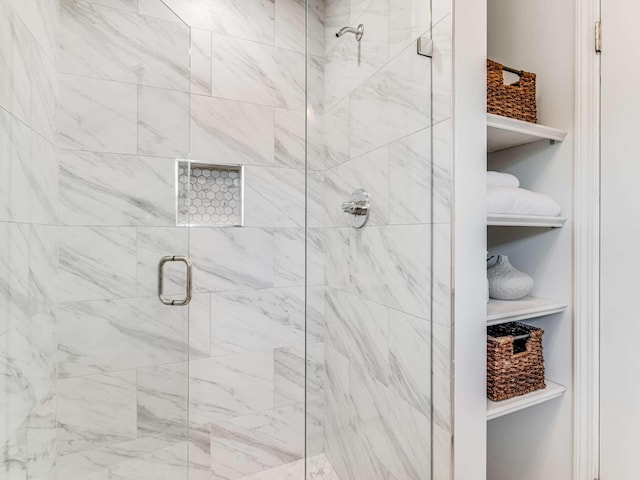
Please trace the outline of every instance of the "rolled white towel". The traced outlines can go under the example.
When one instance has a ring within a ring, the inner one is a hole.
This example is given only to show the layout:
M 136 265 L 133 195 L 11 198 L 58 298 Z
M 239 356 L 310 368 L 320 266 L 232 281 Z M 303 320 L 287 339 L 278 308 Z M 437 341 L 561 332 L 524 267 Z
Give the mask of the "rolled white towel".
M 519 179 L 515 176 L 507 173 L 498 172 L 494 171 L 487 171 L 487 187 L 509 187 L 518 188 L 520 185 Z
M 554 217 L 561 215 L 561 208 L 557 201 L 546 195 L 519 188 L 507 187 L 488 187 L 488 214 L 495 214 L 527 215 L 540 216 L 550 216 Z

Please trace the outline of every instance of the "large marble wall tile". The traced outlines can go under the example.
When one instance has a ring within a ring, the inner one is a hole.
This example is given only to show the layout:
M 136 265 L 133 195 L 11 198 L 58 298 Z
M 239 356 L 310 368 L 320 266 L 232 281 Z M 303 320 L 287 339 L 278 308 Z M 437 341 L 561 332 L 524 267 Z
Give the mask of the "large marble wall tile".
M 429 58 L 416 55 L 415 46 L 408 47 L 353 92 L 350 98 L 350 126 L 351 156 L 355 157 L 408 135 L 431 125 L 430 107 L 431 103 L 430 69 L 431 65 Z
M 0 0 L 0 107 L 6 110 L 10 110 L 11 94 L 12 96 L 11 85 L 11 69 L 13 41 L 11 22 L 14 14 L 12 9 L 9 6 L 8 0 Z
M 349 358 L 350 362 L 368 370 L 377 378 L 386 383 L 389 375 L 389 342 L 388 338 L 389 324 L 389 314 L 387 308 L 357 296 L 329 288 L 326 293 L 326 309 L 325 313 L 327 342 L 330 346 Z
M 275 0 L 275 46 L 296 50 L 304 54 L 305 50 L 305 37 L 307 43 L 306 48 L 310 55 L 324 56 L 324 0 L 312 0 L 308 2 L 308 16 L 305 10 L 305 1 L 299 0 Z
M 50 477 L 55 470 L 57 458 L 56 437 L 56 415 L 55 382 L 50 382 L 50 394 L 38 404 L 32 411 L 27 421 L 27 430 L 26 435 L 27 451 L 29 454 L 29 461 L 26 465 L 27 479 L 45 478 Z
M 189 250 L 189 230 L 183 227 L 156 227 L 152 228 L 138 228 L 136 232 L 137 284 L 137 296 L 152 296 L 157 294 L 158 263 L 162 257 L 170 255 L 179 255 L 188 256 Z M 186 273 L 184 264 L 171 262 L 164 265 L 164 288 L 166 293 L 170 295 L 179 295 L 184 293 Z
M 433 119 L 434 123 L 449 118 L 453 115 L 452 109 L 453 99 L 452 97 L 453 77 L 452 21 L 450 16 L 447 16 L 432 28 L 432 34 L 434 49 L 432 60 L 432 64 L 433 113 Z
M 211 294 L 212 326 L 212 354 L 217 355 L 240 352 L 264 350 L 300 344 L 305 342 L 305 299 L 303 286 L 291 288 L 251 290 Z
M 452 127 L 450 119 L 433 125 L 433 223 L 451 222 L 452 214 L 452 207 L 451 200 L 453 192 L 452 183 Z
M 353 256 L 351 267 L 352 279 L 352 289 L 370 300 L 422 318 L 430 318 L 431 294 L 431 229 L 429 225 L 399 225 L 386 227 L 370 227 L 356 233 L 352 246 Z
M 275 406 L 289 405 L 295 403 L 305 402 L 305 391 L 307 401 L 315 401 L 323 399 L 325 379 L 324 343 L 307 343 L 306 347 L 302 345 L 291 347 L 279 348 L 274 351 L 274 402 Z
M 75 74 L 89 77 L 177 90 L 187 92 L 189 88 L 189 30 L 187 26 L 179 23 L 166 21 L 121 10 L 94 5 L 81 0 L 61 0 L 61 10 L 60 63 L 62 72 Z
M 433 464 L 434 480 L 449 479 L 450 475 L 451 456 L 452 454 L 451 443 L 452 430 L 451 393 L 451 337 L 452 333 L 451 328 L 433 324 L 433 445 Z
M 31 225 L 29 235 L 29 288 L 28 292 L 29 300 L 29 311 L 30 315 L 48 311 L 54 306 L 58 299 L 57 293 L 58 289 L 56 284 L 58 268 L 58 244 L 56 237 L 57 227 L 45 225 Z
M 8 3 L 15 11 L 20 19 L 24 24 L 39 46 L 51 61 L 55 62 L 58 51 L 58 35 L 59 31 L 58 27 L 59 19 L 58 2 L 55 0 L 9 0 Z
M 194 159 L 226 164 L 232 163 L 254 165 L 271 165 L 274 161 L 274 113 L 272 107 L 255 105 L 227 100 L 196 95 L 191 95 L 191 155 Z
M 347 97 L 325 114 L 325 132 L 326 166 L 328 170 L 349 160 L 350 156 L 350 148 L 349 125 L 350 119 L 349 106 L 349 99 Z
M 187 363 L 171 365 L 163 365 L 137 369 L 137 431 L 139 437 L 155 435 L 179 441 L 187 439 L 188 401 L 188 372 L 189 368 Z
M 188 480 L 211 480 L 212 473 L 211 470 L 211 460 L 210 449 L 211 437 L 209 424 L 201 425 L 190 423 L 188 432 L 189 436 L 189 446 L 188 450 L 189 460 L 189 469 Z
M 295 50 L 304 54 L 307 35 L 306 28 L 306 8 L 305 1 L 301 0 L 275 0 L 275 46 Z M 322 50 L 319 54 L 323 54 Z
M 148 457 L 171 446 L 175 442 L 157 437 L 143 437 L 132 440 L 70 454 L 58 456 L 56 468 L 58 479 L 84 479 L 99 480 L 114 479 L 113 471 L 121 465 L 125 465 L 130 461 L 140 458 Z
M 323 113 L 326 107 L 325 88 L 325 74 L 326 62 L 325 57 L 311 55 L 307 55 L 307 80 L 306 84 L 307 102 L 307 111 L 311 110 L 319 113 Z
M 5 414 L 0 422 L 0 444 L 5 443 L 10 436 L 25 425 L 29 429 L 29 422 L 34 410 L 48 400 L 52 393 L 55 380 L 55 321 L 52 311 L 36 315 L 25 322 L 4 332 L 0 337 L 0 384 L 1 390 L 0 398 L 3 402 Z
M 190 235 L 190 252 L 194 267 L 194 291 L 199 292 L 211 292 L 274 287 L 274 278 L 273 250 L 274 246 L 273 233 L 265 229 L 247 228 L 240 229 L 220 228 L 192 228 Z
M 62 148 L 90 151 L 137 154 L 137 86 L 71 75 L 61 75 L 60 100 L 58 115 L 59 143 Z
M 326 177 L 325 172 L 319 171 L 307 171 L 306 208 L 306 214 L 307 228 L 314 229 L 325 227 L 326 223 L 324 211 L 324 202 L 326 183 L 325 179 Z
M 394 392 L 354 364 L 351 364 L 350 376 L 351 388 L 350 397 L 352 404 L 351 408 L 352 424 L 359 440 L 363 442 L 372 458 L 371 463 L 379 463 L 397 479 L 420 480 L 430 478 L 431 466 L 431 423 L 430 418 L 412 407 Z
M 303 170 L 283 168 L 248 166 L 245 170 L 245 195 L 244 199 L 245 225 L 251 227 L 303 227 L 305 220 L 305 174 Z
M 389 148 L 383 147 L 361 157 L 349 161 L 326 171 L 325 194 L 325 222 L 327 226 L 350 226 L 350 217 L 343 212 L 341 207 L 342 203 L 349 200 L 353 191 L 357 189 L 363 189 L 369 193 L 371 210 L 367 225 L 383 225 L 389 223 L 389 190 L 390 180 L 389 157 Z
M 3 161 L 0 170 L 6 176 L 0 185 L 0 199 L 3 203 L 0 214 L 6 220 L 28 223 L 55 224 L 57 220 L 58 180 L 58 160 L 55 147 L 25 124 L 3 110 L 1 115 L 0 124 L 4 129 L 0 137 L 0 151 L 3 155 Z
M 211 355 L 211 300 L 209 294 L 195 294 L 191 302 L 188 307 L 189 323 L 189 347 L 191 359 L 206 358 Z
M 292 168 L 305 169 L 305 117 L 304 112 L 277 108 L 275 111 L 275 164 L 281 166 Z
M 136 232 L 134 228 L 111 227 L 61 227 L 59 231 L 59 250 L 58 297 L 60 301 L 74 301 L 132 297 L 136 290 Z
M 187 442 L 177 442 L 143 456 L 134 457 L 126 462 L 118 464 L 109 471 L 109 479 L 120 480 L 156 480 L 160 478 L 168 480 L 183 480 L 187 478 L 188 470 L 188 446 Z
M 0 253 L 0 269 L 3 273 L 0 277 L 0 333 L 4 333 L 11 328 L 21 324 L 28 318 L 30 309 L 29 294 L 29 226 L 20 224 L 1 222 L 0 227 L 0 243 L 3 247 Z
M 208 95 L 212 95 L 212 36 L 211 32 L 193 28 L 191 31 L 191 94 Z
M 325 234 L 325 283 L 329 287 L 345 289 L 350 287 L 351 283 L 351 265 L 352 261 L 350 244 L 353 233 L 352 227 L 344 227 L 342 228 L 327 228 Z
M 452 228 L 451 224 L 435 224 L 433 227 L 433 250 L 439 253 L 433 257 L 433 278 L 432 319 L 433 323 L 441 326 L 450 327 L 452 320 L 452 253 L 451 248 Z
M 307 229 L 301 227 L 292 229 L 286 228 L 279 228 L 274 231 L 275 252 L 274 256 L 275 276 L 275 287 L 296 286 L 305 285 L 305 275 L 307 285 L 324 285 L 324 245 L 325 231 L 319 228 Z
M 349 0 L 350 13 L 351 23 L 355 22 L 365 13 L 367 9 L 374 0 Z
M 235 480 L 271 468 L 296 461 L 304 457 L 304 427 L 305 417 L 304 404 L 297 404 L 266 411 L 211 424 L 211 455 L 213 475 L 213 480 Z
M 325 340 L 326 336 L 325 319 L 325 286 L 311 286 L 306 288 L 307 318 L 307 331 L 310 338 L 317 339 L 318 342 Z
M 305 104 L 305 58 L 302 53 L 222 35 L 213 35 L 212 42 L 212 91 L 214 96 L 230 99 L 287 108 L 303 111 Z
M 189 95 L 186 93 L 163 89 L 147 87 L 139 87 L 138 94 L 138 154 L 172 157 L 186 157 L 189 151 L 189 127 L 190 123 L 189 106 Z
M 137 12 L 141 14 L 164 20 L 180 23 L 186 25 L 184 21 L 177 16 L 165 3 L 163 0 L 138 0 Z
M 60 219 L 63 224 L 72 225 L 127 225 L 166 226 L 175 224 L 175 166 L 173 160 L 168 159 L 85 152 L 61 151 L 59 155 L 60 159 Z
M 245 0 L 241 2 L 234 0 L 218 0 L 214 2 L 207 0 L 164 0 L 167 5 L 182 19 L 191 27 L 199 28 L 205 30 L 268 44 L 273 44 L 274 40 L 275 7 L 274 0 Z
M 127 371 L 118 373 L 104 374 L 59 380 L 57 384 L 57 420 L 58 424 L 57 447 L 60 456 L 137 438 L 136 437 L 136 371 Z
M 64 303 L 58 304 L 58 368 L 60 377 L 65 377 L 151 366 L 186 361 L 188 353 L 187 309 L 161 305 L 156 297 Z
M 313 171 L 324 172 L 326 161 L 325 134 L 325 115 L 310 108 L 307 109 L 307 119 L 306 148 L 307 153 L 306 158 L 306 166 L 308 171 Z
M 414 42 L 430 28 L 431 16 L 431 3 L 424 0 L 389 0 L 389 19 L 390 57 L 394 56 Z
M 32 97 L 30 71 L 33 62 L 34 40 L 31 34 L 21 19 L 15 15 L 11 15 L 11 33 L 12 37 L 11 48 L 11 61 L 9 65 L 11 85 L 10 112 L 26 124 L 30 124 L 30 118 Z
M 31 84 L 31 102 L 30 113 L 31 127 L 50 142 L 55 144 L 56 140 L 56 112 L 58 92 L 59 86 L 57 65 L 49 58 L 41 47 L 34 43 L 32 50 L 32 63 L 29 71 Z
M 389 331 L 390 375 L 389 385 L 406 401 L 414 408 L 425 415 L 430 415 L 431 409 L 431 352 L 432 348 L 431 333 L 431 322 L 427 319 L 415 317 L 390 309 Z
M 257 411 L 261 411 L 273 408 L 273 350 L 235 354 L 212 358 L 195 360 L 190 363 L 189 397 L 190 421 L 200 425 Z
M 437 23 L 452 11 L 452 0 L 432 0 L 432 14 L 433 24 Z
M 85 0 L 90 3 L 94 4 L 127 11 L 132 12 L 138 12 L 138 0 Z
M 30 130 L 28 138 L 31 142 L 29 156 L 18 159 L 28 180 L 28 185 L 20 185 L 29 197 L 28 205 L 30 210 L 29 216 L 31 223 L 50 224 L 57 224 L 57 210 L 59 195 L 59 165 L 56 146 Z
M 326 57 L 325 70 L 325 103 L 328 108 L 333 106 L 348 95 L 388 61 L 389 40 L 388 35 L 388 0 L 372 0 L 362 15 L 358 17 L 358 22 L 366 25 L 366 32 L 361 42 L 355 42 L 352 35 L 345 35 L 339 39 L 335 37 L 336 28 L 331 28 L 327 39 L 326 48 L 329 49 Z M 340 25 L 337 29 L 351 23 L 347 22 Z
M 432 190 L 431 129 L 427 128 L 422 130 L 399 141 L 389 145 L 389 223 L 396 224 L 430 223 L 432 215 Z

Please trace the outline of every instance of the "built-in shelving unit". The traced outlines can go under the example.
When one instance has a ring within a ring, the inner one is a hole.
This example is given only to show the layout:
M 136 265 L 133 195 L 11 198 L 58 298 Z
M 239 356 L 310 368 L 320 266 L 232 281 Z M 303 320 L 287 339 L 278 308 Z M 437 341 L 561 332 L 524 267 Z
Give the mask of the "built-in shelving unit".
M 558 129 L 491 114 L 487 114 L 487 152 L 491 153 L 519 146 L 544 140 L 552 142 L 563 141 L 567 134 L 567 132 Z
M 566 387 L 547 380 L 545 380 L 546 388 L 521 396 L 498 402 L 487 400 L 487 420 L 491 420 L 503 416 L 552 400 L 561 396 L 566 392 Z
M 566 217 L 553 217 L 543 216 L 521 215 L 496 214 L 488 214 L 487 219 L 487 226 L 504 226 L 527 227 L 561 228 L 566 221 Z
M 554 300 L 539 298 L 529 296 L 522 299 L 514 301 L 504 301 L 491 299 L 487 306 L 487 326 L 511 322 L 537 318 L 562 312 L 567 308 L 567 304 Z

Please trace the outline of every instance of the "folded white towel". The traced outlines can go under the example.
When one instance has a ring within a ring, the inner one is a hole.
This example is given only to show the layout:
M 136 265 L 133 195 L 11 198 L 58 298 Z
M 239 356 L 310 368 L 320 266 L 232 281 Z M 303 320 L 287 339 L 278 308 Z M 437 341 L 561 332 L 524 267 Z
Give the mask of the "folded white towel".
M 493 214 L 529 215 L 540 216 L 559 216 L 561 212 L 561 208 L 557 201 L 546 195 L 529 191 L 521 188 L 505 187 L 488 187 L 488 213 Z
M 519 179 L 513 175 L 506 173 L 497 172 L 493 171 L 487 171 L 487 187 L 511 187 L 518 188 L 520 185 Z

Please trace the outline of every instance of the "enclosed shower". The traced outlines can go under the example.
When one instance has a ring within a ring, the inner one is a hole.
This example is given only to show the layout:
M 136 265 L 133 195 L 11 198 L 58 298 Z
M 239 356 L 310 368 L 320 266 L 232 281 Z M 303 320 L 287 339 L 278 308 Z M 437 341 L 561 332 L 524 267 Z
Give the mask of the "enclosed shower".
M 442 480 L 450 478 L 451 449 L 450 369 L 451 305 L 451 18 L 448 0 L 0 0 L 0 406 L 1 480 Z

